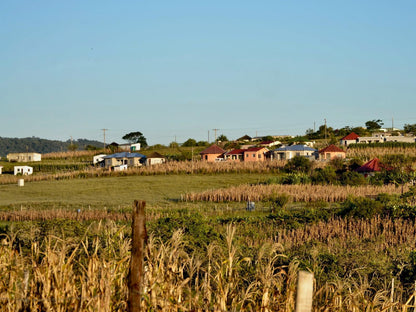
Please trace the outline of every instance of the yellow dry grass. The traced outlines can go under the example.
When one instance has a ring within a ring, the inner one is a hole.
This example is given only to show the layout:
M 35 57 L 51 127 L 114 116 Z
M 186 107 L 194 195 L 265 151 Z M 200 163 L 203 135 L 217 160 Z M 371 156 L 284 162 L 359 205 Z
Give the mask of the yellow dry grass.
M 198 193 L 188 193 L 181 196 L 182 201 L 199 201 L 222 202 L 234 201 L 238 202 L 251 201 L 259 201 L 266 200 L 282 193 L 288 194 L 296 202 L 314 202 L 318 201 L 335 202 L 344 201 L 349 195 L 360 196 L 374 196 L 381 193 L 399 193 L 401 190 L 392 185 L 376 186 L 355 186 L 315 185 L 248 185 L 247 184 L 238 186 L 220 189 L 206 191 Z M 406 187 L 403 191 L 407 191 Z

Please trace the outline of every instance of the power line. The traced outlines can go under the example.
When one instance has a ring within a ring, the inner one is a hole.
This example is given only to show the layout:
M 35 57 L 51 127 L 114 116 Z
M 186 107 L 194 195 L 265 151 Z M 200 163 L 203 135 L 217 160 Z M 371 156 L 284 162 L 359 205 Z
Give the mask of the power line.
M 104 150 L 106 147 L 105 132 L 109 129 L 102 128 L 104 129 L 100 129 L 103 131 L 104 145 Z
M 211 129 L 214 131 L 215 143 L 217 140 L 217 131 L 221 129 Z

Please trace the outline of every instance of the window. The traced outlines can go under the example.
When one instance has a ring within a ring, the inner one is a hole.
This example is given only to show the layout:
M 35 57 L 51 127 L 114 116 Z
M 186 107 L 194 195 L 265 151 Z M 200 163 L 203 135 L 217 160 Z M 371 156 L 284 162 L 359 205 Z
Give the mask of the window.
M 258 157 L 260 160 L 262 155 L 260 154 L 259 154 Z

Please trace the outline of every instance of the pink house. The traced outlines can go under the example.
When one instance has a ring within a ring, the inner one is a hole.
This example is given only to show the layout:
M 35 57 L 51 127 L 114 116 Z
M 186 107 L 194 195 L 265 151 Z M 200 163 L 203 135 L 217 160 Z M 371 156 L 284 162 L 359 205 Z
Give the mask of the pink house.
M 201 157 L 201 161 L 202 160 L 210 162 L 218 161 L 218 159 L 222 159 L 223 157 L 223 155 L 226 151 L 219 147 L 218 145 L 214 144 L 212 145 L 206 149 L 200 152 Z
M 322 160 L 330 160 L 335 158 L 339 158 L 343 159 L 346 158 L 346 152 L 342 149 L 332 144 L 323 149 L 319 150 L 319 159 Z
M 253 148 L 249 148 L 244 151 L 244 161 L 250 162 L 257 161 L 265 161 L 266 159 L 265 154 L 268 150 L 267 148 L 261 147 L 251 147 Z

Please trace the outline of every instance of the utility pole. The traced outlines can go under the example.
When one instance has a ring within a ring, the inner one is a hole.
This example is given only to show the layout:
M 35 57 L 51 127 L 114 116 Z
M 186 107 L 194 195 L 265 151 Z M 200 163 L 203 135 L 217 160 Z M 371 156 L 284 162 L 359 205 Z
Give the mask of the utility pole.
M 324 119 L 325 125 L 325 144 L 327 140 L 327 123 L 326 118 Z
M 106 144 L 105 141 L 106 143 L 105 136 L 105 132 L 109 129 L 102 128 L 104 129 L 100 129 L 103 131 L 104 145 L 104 150 L 106 148 Z
M 208 141 L 207 141 L 209 144 L 210 140 L 210 131 L 208 129 Z
M 392 132 L 394 129 L 394 121 L 392 116 Z
M 314 120 L 314 126 L 313 131 L 315 134 L 316 130 L 316 122 Z
M 217 141 L 217 131 L 221 129 L 213 129 L 214 132 L 215 142 Z

